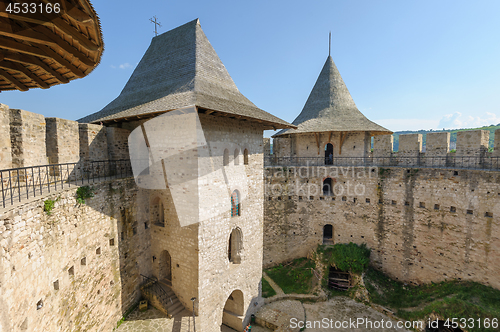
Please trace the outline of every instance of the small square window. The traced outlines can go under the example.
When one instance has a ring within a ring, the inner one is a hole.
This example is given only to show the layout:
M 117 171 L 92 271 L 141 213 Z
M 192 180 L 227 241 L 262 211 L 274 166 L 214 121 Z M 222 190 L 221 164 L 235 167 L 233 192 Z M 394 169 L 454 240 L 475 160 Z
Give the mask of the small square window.
M 456 207 L 452 206 L 450 208 L 450 212 L 454 212 L 452 213 L 456 212 Z
M 493 213 L 491 212 L 486 212 L 485 215 L 485 217 L 492 218 L 493 217 Z
M 357 198 L 353 198 L 353 203 L 356 203 L 357 202 Z
M 74 266 L 73 266 L 68 269 L 68 273 L 70 276 L 74 276 Z
M 420 208 L 425 208 L 425 203 L 424 202 L 420 202 L 419 205 Z
M 439 204 L 435 204 L 434 206 L 434 210 L 439 210 L 440 209 L 440 205 Z
M 109 242 L 110 246 L 114 246 L 114 238 L 113 238 L 109 240 Z
M 396 205 L 397 204 L 395 200 L 392 200 L 391 204 L 394 205 Z
M 99 246 L 96 250 L 96 254 L 99 255 L 101 254 L 101 249 Z
M 301 196 L 298 197 L 299 201 L 302 201 L 303 197 Z
M 472 215 L 473 214 L 473 210 L 468 209 L 467 212 L 467 214 Z
M 405 201 L 405 204 L 403 205 L 408 206 L 410 205 L 408 201 Z
M 309 198 L 310 200 L 314 200 L 314 196 L 310 196 Z
M 370 203 L 370 198 L 366 198 L 366 203 Z
M 346 196 L 342 196 L 342 201 L 347 201 L 347 200 Z
M 59 280 L 57 280 L 53 282 L 54 291 L 55 290 L 59 290 Z
M 81 259 L 81 265 L 84 266 L 86 265 L 86 257 L 85 257 Z

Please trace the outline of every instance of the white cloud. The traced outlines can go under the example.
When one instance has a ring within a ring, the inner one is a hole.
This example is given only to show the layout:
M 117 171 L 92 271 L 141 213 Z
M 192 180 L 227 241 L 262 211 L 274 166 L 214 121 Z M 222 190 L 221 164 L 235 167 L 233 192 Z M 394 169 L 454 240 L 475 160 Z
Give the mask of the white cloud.
M 487 112 L 480 116 L 464 116 L 459 112 L 454 112 L 456 113 L 444 115 L 439 122 L 438 128 L 440 129 L 444 128 L 445 129 L 470 128 L 486 126 L 492 124 L 496 125 L 496 124 L 500 123 L 500 117 L 493 113 Z
M 124 63 L 117 66 L 113 65 L 109 66 L 113 69 L 117 69 L 117 68 L 121 69 L 125 69 L 132 68 L 132 65 L 128 63 Z

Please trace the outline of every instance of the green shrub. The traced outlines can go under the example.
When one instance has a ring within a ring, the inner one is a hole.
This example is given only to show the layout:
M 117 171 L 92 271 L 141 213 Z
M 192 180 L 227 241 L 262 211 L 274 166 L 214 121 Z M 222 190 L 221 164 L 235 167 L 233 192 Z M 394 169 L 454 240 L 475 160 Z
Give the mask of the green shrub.
M 94 197 L 93 188 L 92 188 L 88 186 L 81 186 L 83 187 L 79 187 L 76 192 L 77 196 L 76 199 L 78 204 L 85 204 L 85 199 Z
M 370 249 L 367 248 L 365 244 L 358 245 L 351 242 L 348 244 L 337 244 L 324 250 L 324 256 L 330 265 L 335 265 L 339 269 L 343 271 L 348 271 L 352 273 L 361 273 L 367 269 L 370 259 Z
M 56 202 L 60 200 L 60 197 L 59 197 L 55 200 L 48 199 L 44 201 L 44 213 L 45 211 L 47 215 L 51 215 L 51 211 L 52 211 L 54 207 Z
M 48 216 L 49 214 L 50 216 L 52 209 L 53 211 L 54 206 L 56 201 L 54 200 L 48 199 L 44 201 L 44 210 Z

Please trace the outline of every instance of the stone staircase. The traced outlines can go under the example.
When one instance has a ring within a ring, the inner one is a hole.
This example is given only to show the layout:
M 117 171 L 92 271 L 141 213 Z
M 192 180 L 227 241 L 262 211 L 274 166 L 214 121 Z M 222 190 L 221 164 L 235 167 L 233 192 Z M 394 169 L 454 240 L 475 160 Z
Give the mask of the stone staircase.
M 144 298 L 148 300 L 151 304 L 159 310 L 166 314 L 170 318 L 171 318 L 185 309 L 172 289 L 170 284 L 166 281 L 159 281 L 155 278 L 148 278 L 146 282 L 141 287 L 141 291 Z

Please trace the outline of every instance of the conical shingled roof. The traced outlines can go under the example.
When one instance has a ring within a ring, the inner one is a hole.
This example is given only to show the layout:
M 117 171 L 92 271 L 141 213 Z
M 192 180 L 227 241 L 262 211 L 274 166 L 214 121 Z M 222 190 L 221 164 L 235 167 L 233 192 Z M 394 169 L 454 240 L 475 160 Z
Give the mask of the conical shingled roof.
M 119 119 L 132 118 L 146 114 L 157 113 L 194 105 L 206 109 L 235 115 L 250 119 L 257 119 L 270 126 L 277 128 L 294 128 L 290 124 L 260 109 L 241 94 L 229 74 L 202 30 L 198 18 L 179 27 L 157 36 L 153 38 L 151 44 L 119 96 L 100 111 L 83 118 L 78 121 L 96 123 Z
M 392 134 L 392 132 L 369 120 L 358 110 L 331 56 L 328 56 L 325 64 L 310 94 L 302 111 L 299 115 L 292 123 L 298 127 L 297 129 L 283 129 L 272 137 L 288 134 L 328 132 L 335 132 L 342 131 L 346 132 L 359 131 L 369 131 L 372 135 L 385 134 Z

